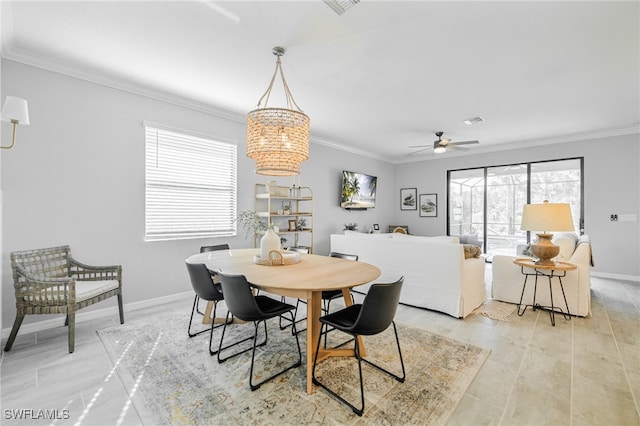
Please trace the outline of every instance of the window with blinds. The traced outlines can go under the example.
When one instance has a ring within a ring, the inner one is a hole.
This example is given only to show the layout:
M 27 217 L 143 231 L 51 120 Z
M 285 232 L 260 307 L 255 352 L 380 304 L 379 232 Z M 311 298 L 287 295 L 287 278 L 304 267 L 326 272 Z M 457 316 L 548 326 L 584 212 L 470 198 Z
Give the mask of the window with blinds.
M 146 155 L 145 174 L 145 241 L 231 236 L 236 235 L 237 193 L 236 185 L 237 165 L 237 146 L 197 136 L 180 133 L 150 125 L 145 122 Z

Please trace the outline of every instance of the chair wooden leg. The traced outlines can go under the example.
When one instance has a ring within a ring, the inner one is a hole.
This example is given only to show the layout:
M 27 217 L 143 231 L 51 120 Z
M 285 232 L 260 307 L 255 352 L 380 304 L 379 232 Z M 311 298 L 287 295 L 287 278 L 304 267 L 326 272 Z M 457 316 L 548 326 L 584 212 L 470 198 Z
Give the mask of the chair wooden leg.
M 117 296 L 118 302 L 119 311 L 120 323 L 123 324 L 124 324 L 124 316 L 123 303 L 123 299 L 122 294 L 118 294 Z
M 24 319 L 24 315 L 17 315 L 15 319 L 14 324 L 4 348 L 5 351 L 10 351 L 17 335 L 19 329 Z
M 68 341 L 69 353 L 73 353 L 74 351 L 75 333 L 75 313 L 72 313 L 67 315 L 68 323 Z

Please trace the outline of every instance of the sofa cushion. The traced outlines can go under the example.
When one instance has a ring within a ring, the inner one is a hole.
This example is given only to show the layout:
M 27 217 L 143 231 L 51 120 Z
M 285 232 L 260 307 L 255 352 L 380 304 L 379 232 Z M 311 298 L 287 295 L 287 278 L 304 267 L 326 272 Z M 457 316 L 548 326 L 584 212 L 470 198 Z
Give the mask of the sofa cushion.
M 480 247 L 474 244 L 463 244 L 464 252 L 465 259 L 472 258 L 479 258 L 481 253 L 481 251 Z
M 454 236 L 432 236 L 434 237 L 424 236 L 409 235 L 398 233 L 392 233 L 390 238 L 411 241 L 419 242 L 432 243 L 448 243 L 459 244 L 459 238 Z
M 377 238 L 375 239 L 384 238 L 391 238 L 391 234 L 375 233 L 370 233 L 372 234 L 359 232 L 358 231 L 344 230 L 345 236 L 351 237 L 362 238 Z
M 560 250 L 559 254 L 554 259 L 564 261 L 569 261 L 575 250 L 578 241 L 578 237 L 573 233 L 559 233 L 554 235 L 551 241 L 555 244 L 559 246 Z

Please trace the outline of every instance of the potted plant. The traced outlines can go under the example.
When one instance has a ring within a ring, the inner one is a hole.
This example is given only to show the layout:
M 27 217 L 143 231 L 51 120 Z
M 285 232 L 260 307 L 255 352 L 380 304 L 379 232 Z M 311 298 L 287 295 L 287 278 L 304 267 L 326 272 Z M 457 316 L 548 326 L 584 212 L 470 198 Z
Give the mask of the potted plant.
M 240 212 L 236 220 L 241 225 L 245 232 L 245 239 L 251 232 L 255 235 L 263 235 L 260 241 L 261 255 L 262 258 L 268 258 L 269 252 L 274 250 L 279 251 L 281 248 L 280 243 L 280 239 L 276 233 L 277 229 L 275 225 L 260 217 L 255 211 L 248 210 Z

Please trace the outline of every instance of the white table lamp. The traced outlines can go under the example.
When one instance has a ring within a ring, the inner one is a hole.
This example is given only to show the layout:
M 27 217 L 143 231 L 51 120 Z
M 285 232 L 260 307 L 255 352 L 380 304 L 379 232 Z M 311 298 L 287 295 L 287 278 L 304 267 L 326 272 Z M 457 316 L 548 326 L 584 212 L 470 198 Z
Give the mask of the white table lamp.
M 537 231 L 538 242 L 530 247 L 532 253 L 540 259 L 535 264 L 542 265 L 554 265 L 554 261 L 550 260 L 559 254 L 559 247 L 551 242 L 552 234 L 547 231 L 575 231 L 569 204 L 563 203 L 550 203 L 546 200 L 541 204 L 528 204 L 524 206 L 521 229 L 529 231 Z

